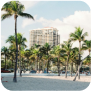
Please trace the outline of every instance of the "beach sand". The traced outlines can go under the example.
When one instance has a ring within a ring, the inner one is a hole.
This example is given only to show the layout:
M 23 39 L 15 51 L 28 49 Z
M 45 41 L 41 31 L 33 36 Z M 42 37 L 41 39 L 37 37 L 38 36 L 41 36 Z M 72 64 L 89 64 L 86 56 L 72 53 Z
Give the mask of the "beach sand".
M 5 77 L 1 80 L 4 81 L 9 81 L 7 82 L 2 82 L 3 85 L 6 89 L 11 90 L 20 90 L 18 91 L 23 90 L 76 90 L 80 91 L 78 90 L 83 90 L 87 88 L 89 85 L 91 80 L 91 76 L 81 76 L 81 78 L 82 79 L 78 80 L 78 77 L 76 81 L 72 81 L 74 77 L 67 76 L 69 77 L 65 78 L 65 76 L 58 76 L 60 77 L 56 76 L 27 76 L 17 77 L 17 81 L 15 84 L 13 81 L 13 77 L 8 76 L 6 77 Z

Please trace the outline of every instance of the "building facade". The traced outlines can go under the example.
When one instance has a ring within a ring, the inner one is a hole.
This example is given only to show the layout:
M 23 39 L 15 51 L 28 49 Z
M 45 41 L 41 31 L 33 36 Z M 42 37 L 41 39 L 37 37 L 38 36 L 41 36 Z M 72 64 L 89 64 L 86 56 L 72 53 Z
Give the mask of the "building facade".
M 34 46 L 36 44 L 40 45 L 44 45 L 45 43 L 49 43 L 49 45 L 54 46 L 60 44 L 60 35 L 58 35 L 58 30 L 57 29 L 52 27 L 50 27 L 46 28 L 38 29 L 30 30 L 30 47 Z

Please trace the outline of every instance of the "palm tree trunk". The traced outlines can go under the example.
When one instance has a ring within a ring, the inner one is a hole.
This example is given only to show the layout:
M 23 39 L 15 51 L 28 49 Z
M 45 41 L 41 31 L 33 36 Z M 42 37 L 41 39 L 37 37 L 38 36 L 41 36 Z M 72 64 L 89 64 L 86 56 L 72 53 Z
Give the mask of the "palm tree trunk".
M 42 70 L 44 73 L 44 68 L 43 59 L 42 62 Z
M 60 65 L 58 63 L 58 76 L 60 76 Z
M 15 68 L 13 81 L 16 82 L 17 82 L 16 74 L 17 68 L 17 61 L 18 51 L 17 38 L 17 27 L 16 29 L 17 25 L 17 17 L 19 16 L 15 15 L 14 14 L 15 22 L 15 32 L 16 44 L 16 59 Z
M 5 70 L 6 68 L 6 53 L 5 55 Z
M 27 58 L 28 60 L 28 61 L 27 67 L 28 65 L 27 69 L 29 66 L 29 58 Z M 29 70 L 29 69 L 28 68 L 28 70 Z
M 66 66 L 67 64 L 65 59 L 65 61 L 65 73 L 66 71 Z
M 40 71 L 40 59 L 39 61 L 39 73 Z
M 21 73 L 21 56 L 20 52 L 21 48 L 19 44 L 19 53 L 20 65 L 20 76 L 22 76 Z
M 28 69 L 28 59 L 27 61 L 27 71 Z
M 80 63 L 79 68 L 78 66 L 78 71 L 77 71 L 74 79 L 72 80 L 75 81 L 77 76 L 78 76 L 78 73 L 81 67 L 83 62 L 85 59 L 86 58 L 88 57 L 85 57 Z
M 81 60 L 80 56 L 81 46 L 81 41 L 79 41 L 79 64 Z M 78 79 L 80 79 L 80 68 L 78 71 Z
M 24 61 L 24 74 L 25 72 L 25 59 Z
M 67 63 L 66 67 L 65 78 L 67 78 L 67 76 L 68 64 L 69 59 L 69 55 L 68 53 Z
M 22 60 L 22 64 L 21 62 L 22 66 L 22 70 L 23 68 L 23 58 L 21 58 Z
M 48 58 L 47 68 L 47 72 L 48 74 L 49 66 L 49 60 Z
M 60 76 L 60 68 L 59 57 L 58 59 L 58 65 L 57 63 L 58 71 L 58 76 Z
M 90 48 L 89 50 L 89 56 L 90 54 Z
M 73 68 L 73 62 L 72 60 L 71 67 L 71 76 L 72 78 Z
M 66 79 L 67 77 L 67 68 L 68 66 L 66 64 L 65 76 Z
M 38 69 L 38 56 L 37 58 L 37 71 Z
M 78 65 L 78 79 L 80 79 L 80 70 Z
M 76 64 L 76 73 L 78 70 L 78 64 Z
M 13 59 L 12 62 L 12 67 L 11 67 L 13 70 Z
M 90 60 L 89 71 L 91 75 L 91 58 L 90 56 Z M 89 57 L 90 55 L 90 48 L 89 50 Z

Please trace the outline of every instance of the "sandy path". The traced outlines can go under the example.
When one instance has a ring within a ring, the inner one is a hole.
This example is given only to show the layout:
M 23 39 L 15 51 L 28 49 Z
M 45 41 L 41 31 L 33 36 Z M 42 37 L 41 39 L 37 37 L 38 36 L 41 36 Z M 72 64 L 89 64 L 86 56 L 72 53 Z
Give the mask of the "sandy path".
M 74 81 L 76 82 L 72 81 L 64 80 L 64 78 L 63 80 L 64 76 L 56 77 L 58 76 L 24 76 L 26 77 L 22 76 L 24 77 L 17 77 L 17 83 L 15 83 L 14 84 L 13 79 L 14 78 L 8 77 L 3 78 L 3 81 L 9 81 L 7 82 L 2 82 L 2 83 L 6 89 L 7 88 L 9 90 L 20 90 L 18 91 L 23 90 L 82 90 L 86 89 L 89 85 L 90 82 L 88 81 L 89 82 L 84 82 Z M 84 80 L 85 77 L 80 78 L 82 79 L 83 78 Z M 69 79 L 69 78 L 72 79 L 70 77 L 66 78 Z M 86 77 L 89 79 L 90 79 L 90 77 Z

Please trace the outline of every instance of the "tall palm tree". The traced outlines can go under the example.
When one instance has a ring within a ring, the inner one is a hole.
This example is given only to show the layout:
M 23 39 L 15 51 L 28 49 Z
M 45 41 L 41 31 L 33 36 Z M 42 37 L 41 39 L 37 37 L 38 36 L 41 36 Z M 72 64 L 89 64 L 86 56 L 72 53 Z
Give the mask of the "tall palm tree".
M 86 36 L 88 35 L 87 32 L 83 33 L 83 29 L 79 28 L 81 27 L 76 27 L 75 26 L 76 30 L 75 32 L 70 34 L 71 40 L 74 41 L 79 41 L 79 63 L 81 59 L 80 57 L 81 47 L 81 41 L 84 41 Z M 80 73 L 78 71 L 78 79 L 80 79 Z
M 15 23 L 15 31 L 16 45 L 16 63 L 15 68 L 14 77 L 13 81 L 16 82 L 17 82 L 16 76 L 17 64 L 17 59 L 18 51 L 17 38 L 17 17 L 20 16 L 28 18 L 34 19 L 32 15 L 25 13 L 23 13 L 24 9 L 24 5 L 23 5 L 18 1 L 12 1 L 5 3 L 2 8 L 1 10 L 5 10 L 7 13 L 2 15 L 1 18 L 3 20 L 13 15 L 14 15 Z
M 66 41 L 64 41 L 62 45 L 63 49 L 66 51 L 67 57 L 66 70 L 65 74 L 65 78 L 67 78 L 67 74 L 68 66 L 69 59 L 71 50 L 72 50 L 72 44 L 70 40 Z

